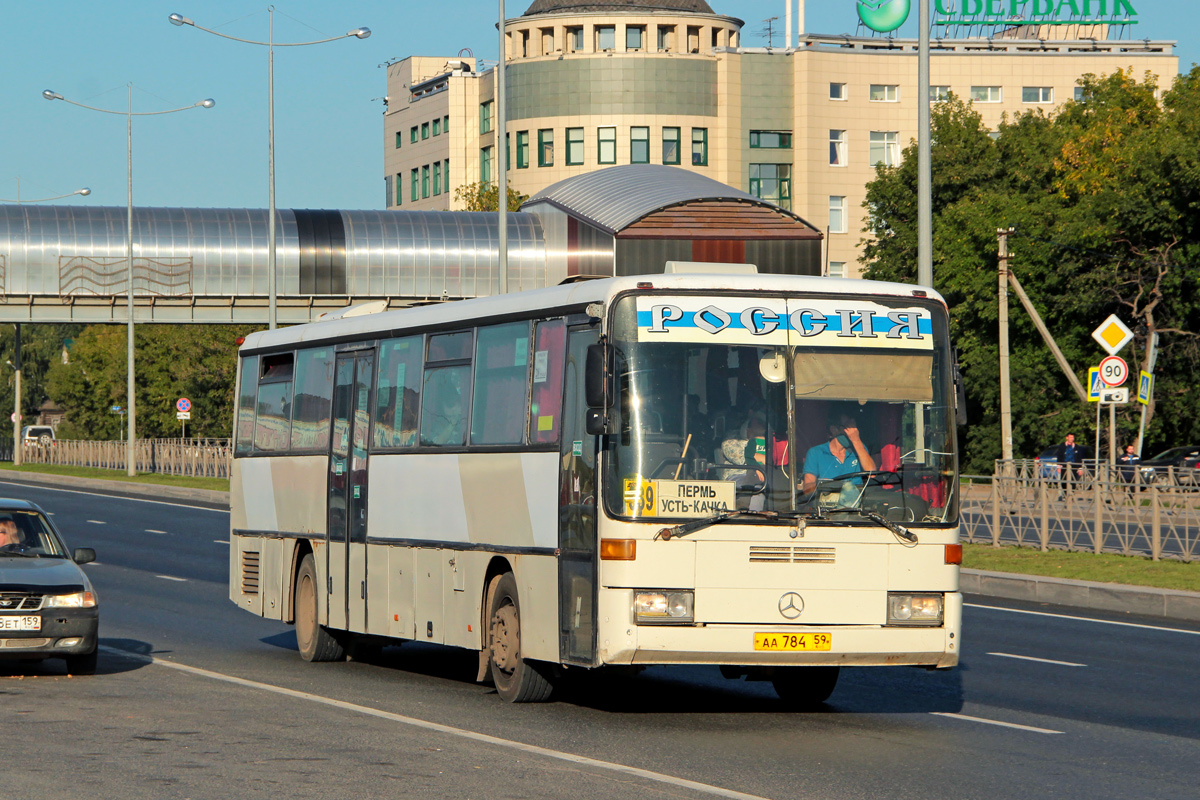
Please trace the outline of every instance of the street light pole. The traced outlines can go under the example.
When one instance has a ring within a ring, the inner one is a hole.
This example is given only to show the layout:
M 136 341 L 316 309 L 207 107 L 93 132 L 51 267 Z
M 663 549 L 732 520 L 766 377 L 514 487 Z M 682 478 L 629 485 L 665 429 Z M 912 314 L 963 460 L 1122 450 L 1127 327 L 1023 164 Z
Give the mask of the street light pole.
M 265 42 L 236 37 L 201 26 L 191 19 L 177 13 L 170 14 L 168 20 L 175 26 L 187 25 L 225 39 L 248 44 L 268 47 L 268 159 L 269 163 L 268 226 L 268 328 L 274 330 L 277 326 L 277 267 L 274 135 L 274 80 L 273 57 L 274 47 L 296 47 L 320 44 L 352 37 L 360 39 L 370 38 L 371 32 L 369 28 L 361 27 L 341 35 L 324 39 L 304 42 L 274 42 L 273 25 L 274 6 L 268 6 L 269 18 L 269 39 Z
M 127 118 L 127 174 L 128 180 L 127 223 L 127 410 L 129 421 L 127 432 L 126 461 L 127 475 L 136 476 L 136 449 L 134 349 L 134 273 L 133 250 L 133 192 L 132 169 L 132 116 L 157 116 L 197 108 L 213 108 L 216 102 L 209 98 L 190 105 L 168 110 L 136 113 L 132 112 L 132 83 L 128 83 L 128 110 L 121 112 L 87 105 L 67 98 L 51 90 L 42 91 L 42 96 L 48 100 L 61 100 L 69 104 L 90 110 L 108 114 L 124 114 Z
M 497 155 L 498 175 L 498 248 L 499 292 L 505 295 L 508 291 L 507 195 L 507 165 L 508 145 L 506 133 L 506 84 L 505 80 L 506 60 L 505 0 L 499 0 L 499 55 L 494 84 L 496 93 L 497 125 L 495 151 Z
M 925 286 L 933 286 L 932 263 L 932 210 L 931 187 L 930 72 L 929 33 L 930 23 L 929 0 L 919 0 L 918 18 L 919 22 L 918 63 L 918 257 L 917 284 Z

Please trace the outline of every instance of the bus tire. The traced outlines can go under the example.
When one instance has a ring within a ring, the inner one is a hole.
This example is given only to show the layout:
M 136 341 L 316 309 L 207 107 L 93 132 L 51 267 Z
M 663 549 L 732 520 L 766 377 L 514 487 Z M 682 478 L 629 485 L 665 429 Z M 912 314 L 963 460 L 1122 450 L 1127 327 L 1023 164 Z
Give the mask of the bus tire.
M 834 690 L 840 673 L 840 666 L 803 666 L 801 667 L 779 667 L 774 669 L 771 676 L 772 683 L 779 697 L 790 706 L 796 708 L 813 708 L 827 700 Z
M 549 698 L 553 688 L 550 678 L 550 666 L 524 659 L 521 654 L 521 630 L 520 607 L 515 577 L 510 571 L 493 579 L 488 591 L 488 605 L 487 650 L 490 673 L 498 694 L 509 703 L 544 702 Z
M 294 606 L 293 610 L 298 648 L 303 659 L 310 662 L 337 661 L 344 657 L 344 649 L 334 636 L 318 623 L 316 570 L 314 558 L 311 553 L 305 555 L 298 570 L 294 592 Z

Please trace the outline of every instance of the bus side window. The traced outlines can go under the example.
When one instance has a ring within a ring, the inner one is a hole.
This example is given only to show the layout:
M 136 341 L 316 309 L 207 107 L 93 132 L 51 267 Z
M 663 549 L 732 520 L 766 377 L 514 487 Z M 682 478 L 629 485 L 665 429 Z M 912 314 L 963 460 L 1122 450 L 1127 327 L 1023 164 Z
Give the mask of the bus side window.
M 376 395 L 376 416 L 374 428 L 374 446 L 379 447 L 411 447 L 417 443 L 418 412 L 420 397 L 422 338 L 420 335 L 383 341 L 380 348 Z
M 292 399 L 293 353 L 263 356 L 261 360 L 261 374 L 258 387 L 254 441 L 254 450 L 262 452 L 285 452 L 289 449 Z
M 460 447 L 466 444 L 468 403 L 471 380 L 471 358 L 473 331 L 467 331 L 429 336 L 422 391 L 420 445 Z
M 533 361 L 532 387 L 529 420 L 529 443 L 553 443 L 558 440 L 561 424 L 562 385 L 565 342 L 565 323 L 561 319 L 537 323 Z
M 254 427 L 258 377 L 258 356 L 249 356 L 242 359 L 239 380 L 239 390 L 236 428 L 235 432 L 236 438 L 235 453 L 240 456 L 250 453 L 253 448 Z
M 291 433 L 291 450 L 328 449 L 333 386 L 334 356 L 333 348 L 316 348 L 298 351 L 296 355 L 296 372 Z
M 471 422 L 471 443 L 477 445 L 523 444 L 529 381 L 530 354 L 529 350 L 530 326 L 529 322 L 517 322 L 479 328 L 477 336 Z

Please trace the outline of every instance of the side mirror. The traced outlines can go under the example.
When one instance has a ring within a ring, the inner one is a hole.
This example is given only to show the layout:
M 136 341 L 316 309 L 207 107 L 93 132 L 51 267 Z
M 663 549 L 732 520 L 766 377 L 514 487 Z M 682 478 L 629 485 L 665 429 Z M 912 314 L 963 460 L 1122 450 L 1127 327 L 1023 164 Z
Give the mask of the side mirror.
M 93 563 L 96 559 L 96 554 L 94 548 L 76 548 L 72 554 L 73 561 L 77 564 Z
M 595 436 L 605 434 L 607 427 L 607 414 L 602 408 L 588 408 L 585 413 L 585 429 L 588 435 Z
M 956 420 L 957 426 L 965 426 L 967 422 L 965 385 L 962 373 L 958 361 L 956 351 L 953 366 L 953 379 L 955 391 Z
M 607 389 L 609 377 L 611 373 L 609 361 L 609 350 L 605 344 L 591 344 L 587 349 L 585 367 L 585 401 L 588 407 L 604 409 L 608 407 Z

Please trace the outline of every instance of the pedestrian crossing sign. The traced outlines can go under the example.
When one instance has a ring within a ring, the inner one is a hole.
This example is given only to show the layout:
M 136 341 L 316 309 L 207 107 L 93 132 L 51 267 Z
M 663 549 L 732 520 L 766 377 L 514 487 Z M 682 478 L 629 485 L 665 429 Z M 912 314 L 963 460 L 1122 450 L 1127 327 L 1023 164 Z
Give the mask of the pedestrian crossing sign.
M 1106 388 L 1100 377 L 1100 370 L 1098 366 L 1088 368 L 1088 402 L 1099 402 L 1101 398 L 1101 391 Z
M 1153 381 L 1152 375 L 1145 371 L 1140 371 L 1139 376 L 1138 397 L 1137 395 L 1138 402 L 1144 405 L 1148 405 L 1152 389 Z

